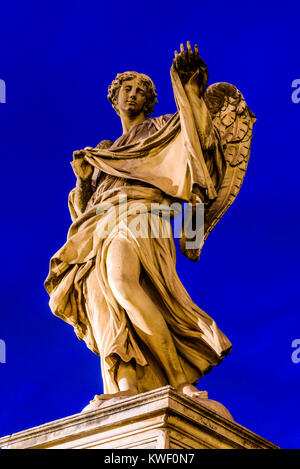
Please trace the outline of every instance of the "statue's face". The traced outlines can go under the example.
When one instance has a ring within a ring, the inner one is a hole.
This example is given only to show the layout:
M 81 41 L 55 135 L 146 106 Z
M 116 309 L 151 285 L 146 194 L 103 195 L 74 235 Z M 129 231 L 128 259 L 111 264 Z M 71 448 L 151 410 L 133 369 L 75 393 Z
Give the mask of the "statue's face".
M 126 114 L 132 116 L 136 116 L 143 112 L 144 107 L 146 103 L 147 97 L 147 88 L 138 78 L 134 78 L 123 82 L 119 91 L 117 104 L 120 114 Z

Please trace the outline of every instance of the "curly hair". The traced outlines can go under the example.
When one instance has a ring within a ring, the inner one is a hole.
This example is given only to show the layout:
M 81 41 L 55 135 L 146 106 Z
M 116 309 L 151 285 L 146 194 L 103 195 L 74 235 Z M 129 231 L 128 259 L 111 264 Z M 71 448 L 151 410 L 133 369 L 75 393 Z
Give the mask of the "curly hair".
M 154 106 L 157 102 L 157 97 L 155 85 L 152 81 L 149 76 L 136 72 L 132 71 L 118 74 L 111 84 L 108 88 L 108 99 L 119 116 L 119 111 L 117 103 L 119 91 L 121 87 L 123 82 L 137 78 L 146 86 L 147 90 L 147 98 L 144 110 L 145 117 L 148 118 L 154 111 Z

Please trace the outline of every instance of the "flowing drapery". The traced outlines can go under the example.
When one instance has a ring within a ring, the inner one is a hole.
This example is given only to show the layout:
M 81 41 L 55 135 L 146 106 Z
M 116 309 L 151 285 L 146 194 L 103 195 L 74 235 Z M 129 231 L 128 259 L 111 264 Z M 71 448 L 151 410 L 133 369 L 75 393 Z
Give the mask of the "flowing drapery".
M 222 158 L 217 137 L 212 126 L 205 142 L 201 133 L 203 115 L 197 114 L 197 98 L 186 94 L 176 73 L 172 71 L 172 82 L 179 113 L 168 119 L 159 118 L 149 119 L 117 141 L 108 149 L 100 148 L 90 152 L 85 158 L 102 176 L 94 194 L 83 213 L 79 213 L 75 201 L 75 190 L 70 193 L 69 206 L 74 221 L 69 231 L 67 242 L 51 259 L 49 276 L 44 284 L 50 296 L 50 307 L 54 313 L 73 326 L 78 337 L 85 340 L 87 346 L 101 357 L 102 370 L 105 392 L 118 392 L 116 374 L 120 360 L 135 363 L 140 391 L 145 391 L 168 384 L 164 370 L 144 343 L 130 321 L 126 312 L 115 299 L 107 278 L 106 261 L 108 249 L 112 240 L 117 236 L 126 237 L 136 251 L 142 266 L 141 282 L 144 289 L 155 302 L 168 326 L 188 382 L 193 383 L 221 361 L 231 348 L 230 342 L 207 314 L 194 304 L 177 276 L 175 248 L 172 235 L 168 237 L 143 237 L 136 234 L 136 219 L 142 217 L 144 227 L 151 229 L 150 204 L 159 203 L 170 204 L 174 201 L 190 201 L 196 193 L 211 200 L 217 195 L 218 183 L 222 176 Z M 159 224 L 170 224 L 162 217 L 157 215 Z M 141 129 L 146 137 L 140 139 L 137 134 Z M 137 210 L 137 204 L 143 207 L 142 213 Z M 209 158 L 205 151 L 208 142 Z M 120 203 L 120 197 L 124 197 L 125 203 Z

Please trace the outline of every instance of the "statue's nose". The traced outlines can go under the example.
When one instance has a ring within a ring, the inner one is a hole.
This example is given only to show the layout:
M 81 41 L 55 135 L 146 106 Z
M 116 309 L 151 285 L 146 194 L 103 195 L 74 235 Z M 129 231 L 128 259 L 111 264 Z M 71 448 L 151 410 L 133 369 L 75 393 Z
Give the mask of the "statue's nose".
M 130 97 L 132 99 L 136 99 L 136 90 L 131 90 Z

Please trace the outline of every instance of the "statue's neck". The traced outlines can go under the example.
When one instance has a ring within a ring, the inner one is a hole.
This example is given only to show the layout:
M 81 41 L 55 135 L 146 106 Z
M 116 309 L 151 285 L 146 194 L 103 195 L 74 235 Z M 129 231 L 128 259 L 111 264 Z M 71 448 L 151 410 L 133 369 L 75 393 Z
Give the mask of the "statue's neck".
M 140 124 L 146 120 L 144 113 L 142 113 L 136 116 L 130 116 L 122 114 L 120 115 L 122 126 L 123 131 L 123 135 L 129 132 L 135 126 Z

